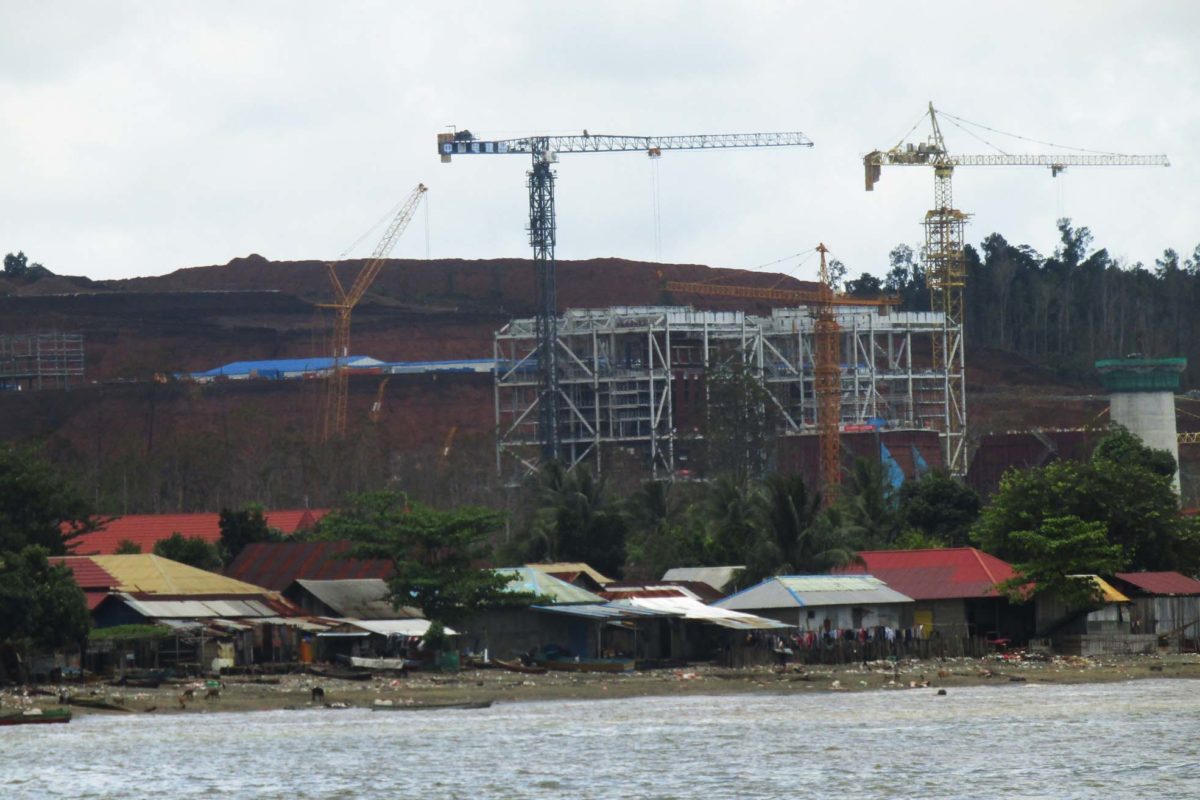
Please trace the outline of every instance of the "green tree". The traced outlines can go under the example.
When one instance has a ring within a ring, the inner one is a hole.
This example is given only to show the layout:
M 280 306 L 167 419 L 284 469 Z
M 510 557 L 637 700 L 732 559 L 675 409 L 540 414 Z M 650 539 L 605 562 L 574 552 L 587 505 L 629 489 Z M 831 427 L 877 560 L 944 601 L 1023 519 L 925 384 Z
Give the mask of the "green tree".
M 706 563 L 707 548 L 703 525 L 694 519 L 694 505 L 688 503 L 686 484 L 663 481 L 645 481 L 625 503 L 625 514 L 628 524 L 624 576 L 629 579 L 652 580 L 661 578 L 665 571 L 673 567 L 694 566 Z
M 410 500 L 404 493 L 390 491 L 378 491 L 355 495 L 348 507 L 330 513 L 318 523 L 324 538 L 349 540 L 355 543 L 350 553 L 355 557 L 390 559 L 393 565 L 393 575 L 389 580 L 391 600 L 396 607 L 414 605 L 421 608 L 426 617 L 452 626 L 482 608 L 513 603 L 515 598 L 504 590 L 510 579 L 491 570 L 477 568 L 474 563 L 490 556 L 489 538 L 504 525 L 504 514 L 471 505 L 444 512 Z
M 881 462 L 858 457 L 849 471 L 842 485 L 837 503 L 847 539 L 858 550 L 889 548 L 900 533 L 896 494 L 885 473 Z
M 710 557 L 711 564 L 729 566 L 740 565 L 749 567 L 749 561 L 756 560 L 761 562 L 765 540 L 762 509 L 762 494 L 757 484 L 739 480 L 730 474 L 721 477 L 711 484 L 705 500 L 711 546 Z
M 1200 536 L 1196 520 L 1181 515 L 1169 476 L 1164 474 L 1166 463 L 1125 431 L 1113 430 L 1102 439 L 1089 462 L 1056 461 L 1042 468 L 1008 471 L 1001 480 L 1000 487 L 972 530 L 972 536 L 982 549 L 1016 564 L 1031 560 L 1033 555 L 1022 538 L 1013 532 L 1038 530 L 1050 517 L 1074 516 L 1086 522 L 1103 524 L 1109 542 L 1120 547 L 1126 565 L 1132 570 L 1174 570 L 1193 575 L 1200 569 Z
M 84 596 L 68 568 L 49 564 L 47 548 L 29 545 L 17 553 L 0 553 L 0 672 L 4 672 L 4 664 L 20 663 L 15 656 L 35 650 L 48 651 L 82 643 L 90 627 L 90 617 Z
M 91 516 L 91 507 L 81 494 L 32 449 L 4 443 L 0 448 L 0 551 L 18 552 L 28 545 L 36 545 L 46 548 L 51 555 L 67 554 L 72 539 L 84 532 L 94 529 L 96 522 Z
M 115 555 L 138 554 L 142 554 L 142 549 L 141 545 L 129 539 L 122 539 L 116 546 L 113 552 Z
M 830 518 L 821 512 L 821 498 L 819 493 L 810 491 L 801 476 L 776 474 L 768 477 L 763 484 L 761 510 L 766 547 L 756 549 L 760 560 L 747 566 L 747 581 L 752 582 L 777 574 L 804 574 L 823 573 L 856 561 L 857 555 L 846 543 L 844 527 L 832 525 Z
M 1083 576 L 1112 573 L 1124 568 L 1125 558 L 1120 545 L 1110 544 L 1103 522 L 1086 522 L 1073 515 L 1046 517 L 1036 529 L 1012 532 L 1011 537 L 1026 555 L 1024 560 L 1013 565 L 1017 576 L 1001 584 L 1001 590 L 1021 598 L 1030 592 L 1055 596 L 1061 599 L 1070 607 L 1080 607 L 1096 600 L 1097 586 L 1091 579 Z
M 261 506 L 251 505 L 239 510 L 222 509 L 219 514 L 220 541 L 219 546 L 223 562 L 229 565 L 245 547 L 251 543 L 281 541 L 283 537 L 280 532 L 269 527 Z
M 905 481 L 900 488 L 898 513 L 902 529 L 909 543 L 923 542 L 923 546 L 959 547 L 971 545 L 970 529 L 978 518 L 982 505 L 980 497 L 973 489 L 954 479 L 944 471 L 933 471 L 918 479 Z
M 530 561 L 575 561 L 587 563 L 606 575 L 620 575 L 625 561 L 625 542 L 627 531 L 627 521 L 618 505 L 608 492 L 604 479 L 596 477 L 585 465 L 568 472 L 560 463 L 552 462 L 545 465 L 535 478 L 535 501 L 537 505 L 530 531 L 518 539 L 516 555 L 519 559 Z
M 152 554 L 204 570 L 211 571 L 220 570 L 222 563 L 219 548 L 201 537 L 186 537 L 175 531 L 170 537 L 157 541 L 153 548 Z

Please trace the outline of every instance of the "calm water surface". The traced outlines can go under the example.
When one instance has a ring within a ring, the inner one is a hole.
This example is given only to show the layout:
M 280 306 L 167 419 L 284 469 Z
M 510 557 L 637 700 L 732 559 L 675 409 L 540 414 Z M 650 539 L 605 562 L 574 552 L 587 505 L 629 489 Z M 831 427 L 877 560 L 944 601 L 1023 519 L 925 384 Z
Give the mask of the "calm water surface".
M 789 797 L 878 798 L 1200 798 L 1200 681 L 1148 681 L 1088 686 L 1017 685 L 955 690 L 940 698 L 930 690 L 821 695 L 655 698 L 605 701 L 502 704 L 486 710 L 373 713 L 365 710 L 267 712 L 178 716 L 87 716 L 68 725 L 0 728 L 0 798 L 398 798 L 418 792 L 436 798 L 766 798 Z

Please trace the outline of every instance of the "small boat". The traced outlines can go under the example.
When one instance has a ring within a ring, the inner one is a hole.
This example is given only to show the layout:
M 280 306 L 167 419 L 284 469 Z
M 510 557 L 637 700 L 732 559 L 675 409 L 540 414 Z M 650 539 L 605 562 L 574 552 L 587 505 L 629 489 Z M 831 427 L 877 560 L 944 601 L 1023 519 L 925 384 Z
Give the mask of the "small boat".
M 66 701 L 71 705 L 98 710 L 102 710 L 122 712 L 132 712 L 133 709 L 110 702 L 102 698 L 93 698 L 76 696 L 72 696 Z
M 372 674 L 367 671 L 357 671 L 333 669 L 325 669 L 310 667 L 306 671 L 312 675 L 328 679 L 333 679 L 355 681 L 366 681 L 372 679 Z
M 502 669 L 513 672 L 527 674 L 546 674 L 547 668 L 543 666 L 526 665 L 518 661 L 506 661 L 498 659 L 493 659 L 490 663 Z
M 40 724 L 70 723 L 73 714 L 69 709 L 59 708 L 42 709 L 38 708 L 34 708 L 20 712 L 0 715 L 0 726 Z
M 565 658 L 563 659 L 539 659 L 535 662 L 540 666 L 556 671 L 616 673 L 635 671 L 636 665 L 635 659 L 583 659 Z
M 372 707 L 372 711 L 403 711 L 426 710 L 459 709 L 487 709 L 493 704 L 492 700 L 484 701 L 454 702 L 406 703 L 391 703 L 387 701 L 377 701 Z
M 349 661 L 352 667 L 360 669 L 377 670 L 405 670 L 409 662 L 402 658 L 373 658 L 350 656 Z

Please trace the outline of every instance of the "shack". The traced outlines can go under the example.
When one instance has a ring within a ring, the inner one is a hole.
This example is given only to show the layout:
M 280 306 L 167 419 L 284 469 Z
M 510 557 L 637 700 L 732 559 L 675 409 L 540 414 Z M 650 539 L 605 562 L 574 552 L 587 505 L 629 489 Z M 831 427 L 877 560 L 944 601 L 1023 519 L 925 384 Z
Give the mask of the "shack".
M 1032 621 L 1032 605 L 1012 602 L 998 589 L 998 585 L 1014 577 L 1016 572 L 1007 562 L 972 547 L 858 552 L 860 562 L 838 570 L 838 574 L 871 574 L 915 602 L 906 610 L 901 627 L 918 627 L 925 638 L 938 638 L 968 645 L 971 640 L 1024 642 L 1031 634 Z
M 807 575 L 803 576 L 775 576 L 714 603 L 716 607 L 747 612 L 779 621 L 805 632 L 828 634 L 881 627 L 894 629 L 901 628 L 905 617 L 911 615 L 912 598 L 900 593 L 872 575 Z
M 1098 575 L 1077 575 L 1072 577 L 1089 582 L 1094 588 L 1093 600 L 1085 603 L 1068 602 L 1058 595 L 1046 592 L 1038 594 L 1035 598 L 1035 616 L 1039 646 L 1048 646 L 1063 654 L 1088 656 L 1122 654 L 1152 653 L 1156 647 L 1157 637 L 1153 634 L 1135 632 L 1133 624 L 1133 604 L 1131 599 Z
M 1173 645 L 1182 650 L 1196 651 L 1200 632 L 1200 582 L 1174 571 L 1159 572 L 1133 572 L 1117 573 L 1112 580 L 1131 600 L 1130 618 L 1133 632 L 1157 635 L 1161 644 Z

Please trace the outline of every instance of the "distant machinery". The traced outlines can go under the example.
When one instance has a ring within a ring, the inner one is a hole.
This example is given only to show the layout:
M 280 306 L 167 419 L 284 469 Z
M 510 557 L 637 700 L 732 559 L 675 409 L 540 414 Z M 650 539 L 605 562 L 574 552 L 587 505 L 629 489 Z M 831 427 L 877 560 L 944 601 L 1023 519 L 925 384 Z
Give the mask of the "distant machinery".
M 965 357 L 963 340 L 966 267 L 964 255 L 964 226 L 969 215 L 954 208 L 952 201 L 952 177 L 955 168 L 961 166 L 1044 166 L 1055 176 L 1070 166 L 1170 166 L 1166 155 L 1128 155 L 1068 148 L 1082 152 L 1033 155 L 1014 155 L 1002 152 L 980 155 L 951 155 L 947 150 L 939 124 L 938 113 L 930 102 L 927 113 L 933 131 L 926 141 L 915 144 L 902 141 L 888 150 L 874 150 L 864 157 L 866 191 L 872 191 L 881 177 L 883 166 L 925 166 L 934 168 L 934 208 L 926 213 L 924 224 L 926 235 L 924 255 L 931 297 L 931 310 L 945 314 L 946 330 L 940 340 L 934 340 L 934 369 L 945 368 L 948 383 L 947 400 L 943 423 L 946 465 L 952 474 L 964 476 L 967 468 L 966 437 Z M 1006 135 L 947 113 L 940 112 L 945 118 Z M 1038 142 L 1053 147 L 1061 146 Z
M 330 261 L 325 264 L 334 293 L 334 302 L 318 305 L 334 311 L 333 355 L 334 363 L 329 376 L 320 430 L 322 442 L 345 434 L 347 421 L 348 375 L 344 361 L 349 355 L 351 313 L 376 278 L 384 262 L 410 222 L 422 197 L 428 188 L 419 183 L 406 199 L 386 229 L 383 237 L 349 289 L 345 291 L 336 271 L 336 264 Z
M 384 394 L 387 385 L 392 376 L 387 376 L 382 379 L 378 386 L 375 399 L 372 404 L 368 417 L 372 423 L 378 423 L 382 416 Z
M 555 247 L 554 171 L 550 167 L 561 153 L 583 153 L 640 151 L 655 159 L 665 150 L 700 150 L 730 148 L 797 146 L 811 147 L 813 142 L 800 132 L 667 136 L 590 135 L 586 130 L 582 135 L 539 135 L 516 139 L 487 141 L 478 140 L 467 130 L 438 135 L 438 149 L 443 163 L 449 163 L 454 155 L 489 154 L 527 154 L 532 156 L 532 168 L 528 175 L 529 205 L 529 235 L 534 257 L 539 298 L 537 308 L 537 368 L 540 384 L 537 404 L 541 461 L 562 460 L 563 429 L 571 423 L 562 417 L 577 413 L 561 390 L 558 346 Z M 567 415 L 560 414 L 560 406 L 566 406 Z

